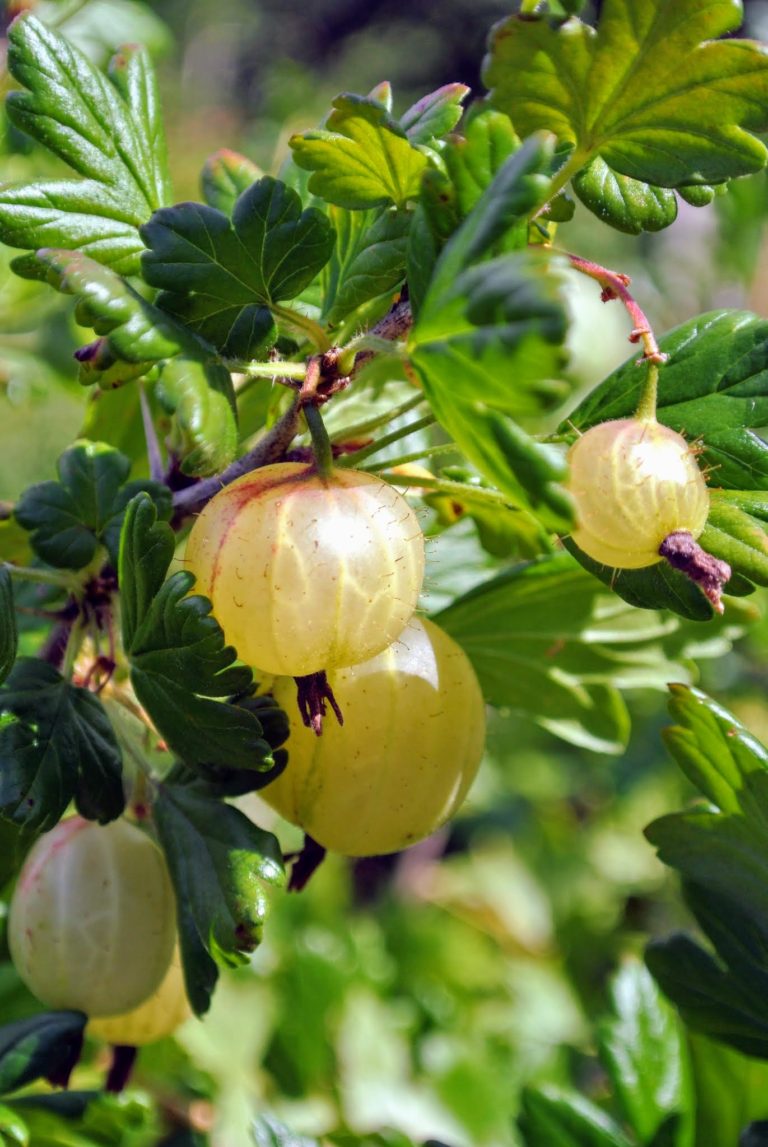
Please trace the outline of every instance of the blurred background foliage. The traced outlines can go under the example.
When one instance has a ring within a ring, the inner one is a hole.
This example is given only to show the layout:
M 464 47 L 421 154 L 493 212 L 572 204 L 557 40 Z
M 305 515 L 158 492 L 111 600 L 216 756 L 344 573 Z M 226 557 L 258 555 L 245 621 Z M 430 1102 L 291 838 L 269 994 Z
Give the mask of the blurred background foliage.
M 595 1019 L 606 1011 L 608 979 L 623 959 L 641 954 L 648 937 L 687 921 L 676 890 L 641 833 L 651 819 L 691 799 L 691 791 L 662 749 L 659 734 L 667 719 L 662 692 L 629 693 L 633 730 L 626 755 L 615 758 L 566 745 L 514 712 L 493 714 L 485 766 L 460 817 L 449 829 L 400 856 L 351 863 L 330 856 L 303 894 L 280 899 L 251 968 L 224 976 L 209 1016 L 141 1054 L 130 1096 L 134 1131 L 123 1140 L 41 1131 L 39 1144 L 129 1143 L 253 1145 L 252 1120 L 268 1112 L 306 1136 L 345 1130 L 362 1137 L 348 1142 L 404 1144 L 388 1127 L 418 1143 L 430 1140 L 456 1147 L 514 1147 L 522 1086 L 532 1082 L 575 1086 L 599 1102 L 606 1097 L 606 1077 L 595 1056 Z M 222 146 L 235 148 L 274 174 L 286 160 L 288 135 L 317 123 L 338 91 L 366 92 L 383 79 L 391 80 L 398 109 L 443 83 L 462 80 L 480 96 L 479 68 L 488 27 L 511 9 L 508 0 L 380 0 L 68 0 L 6 3 L 5 24 L 23 7 L 33 7 L 103 64 L 117 44 L 133 39 L 148 43 L 160 67 L 177 199 L 199 197 L 198 173 L 208 155 Z M 633 240 L 601 226 L 580 207 L 568 241 L 573 249 L 628 273 L 659 333 L 698 312 L 726 304 L 768 313 L 768 261 L 765 257 L 766 176 L 741 180 L 704 210 L 685 206 L 672 229 Z M 72 352 L 79 338 L 70 307 L 51 292 L 11 275 L 4 251 L 0 273 L 0 499 L 12 499 L 30 482 L 53 476 L 56 456 L 83 427 L 95 438 L 103 421 L 77 384 Z M 765 699 L 768 632 L 756 594 L 749 635 L 713 661 L 703 661 L 703 687 L 730 706 L 759 735 L 768 736 Z M 590 283 L 569 279 L 571 380 L 586 390 L 627 356 L 625 316 L 616 308 L 604 308 Z M 741 1108 L 730 1129 L 768 1115 L 765 1070 L 699 1039 L 693 1064 L 703 1091 L 724 1075 L 741 1082 Z M 428 586 L 433 607 L 472 570 L 490 572 L 500 563 L 481 550 L 470 524 L 459 521 L 433 549 Z M 2 179 L 56 172 L 54 161 L 8 129 L 2 143 Z M 8 963 L 0 965 L 0 1015 L 5 1023 L 36 1009 Z M 768 2 L 747 0 L 745 32 L 768 39 Z M 99 1086 L 107 1063 L 106 1049 L 95 1046 L 76 1086 Z M 274 815 L 253 796 L 245 804 L 266 828 Z M 299 845 L 294 829 L 275 825 L 287 849 Z M 102 400 L 114 404 L 136 401 L 128 388 Z M 161 1115 L 150 1115 L 141 1093 L 150 1094 Z

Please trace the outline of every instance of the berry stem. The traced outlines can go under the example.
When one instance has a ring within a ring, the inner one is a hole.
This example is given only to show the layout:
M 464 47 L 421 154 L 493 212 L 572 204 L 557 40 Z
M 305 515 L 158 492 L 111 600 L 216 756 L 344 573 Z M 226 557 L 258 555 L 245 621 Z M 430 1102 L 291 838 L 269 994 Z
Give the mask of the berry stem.
M 319 475 L 322 479 L 327 480 L 331 478 L 334 467 L 332 447 L 325 425 L 318 409 L 314 404 L 309 403 L 302 409 L 311 435 L 316 468 Z
M 635 415 L 638 420 L 645 421 L 656 421 L 659 370 L 657 362 L 649 359 L 647 377 Z
M 569 260 L 574 269 L 598 282 L 602 289 L 601 297 L 603 302 L 618 298 L 625 307 L 634 324 L 628 340 L 633 343 L 642 342 L 644 347 L 643 360 L 659 365 L 664 363 L 668 356 L 661 352 L 647 317 L 628 289 L 630 277 L 620 272 L 615 272 L 589 260 L 568 252 L 560 252 Z

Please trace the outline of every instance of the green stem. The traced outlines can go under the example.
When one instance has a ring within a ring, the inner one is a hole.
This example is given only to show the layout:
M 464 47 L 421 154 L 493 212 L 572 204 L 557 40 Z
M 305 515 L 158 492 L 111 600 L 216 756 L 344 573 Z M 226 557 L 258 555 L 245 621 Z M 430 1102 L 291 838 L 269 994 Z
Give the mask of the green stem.
M 546 208 L 567 185 L 571 180 L 589 161 L 591 157 L 589 153 L 575 150 L 552 178 L 550 185 L 547 201 L 536 213 L 537 216 Z
M 71 592 L 80 588 L 81 584 L 80 580 L 67 571 L 67 573 L 51 570 L 17 566 L 9 562 L 3 562 L 2 566 L 9 573 L 11 577 L 43 584 L 58 586 Z
M 338 460 L 337 466 L 356 467 L 363 460 L 379 452 L 391 444 L 409 436 L 418 431 L 432 425 L 437 421 L 433 414 L 429 414 L 414 422 L 395 430 L 363 448 Z
M 84 620 L 81 616 L 76 618 L 70 628 L 60 672 L 63 678 L 68 681 L 71 679 L 74 670 L 74 666 L 85 635 L 85 627 Z
M 331 478 L 334 467 L 334 463 L 331 443 L 325 425 L 317 407 L 310 403 L 302 409 L 311 435 L 316 467 L 317 471 L 321 478 L 326 480 Z
M 322 353 L 330 349 L 332 343 L 322 326 L 304 314 L 276 303 L 270 303 L 269 308 L 276 317 L 302 331 L 310 342 Z
M 428 447 L 422 450 L 377 463 L 364 467 L 367 471 L 375 473 L 379 471 L 447 453 L 455 453 L 457 448 L 455 443 L 449 442 Z
M 372 416 L 367 419 L 343 428 L 331 435 L 331 441 L 335 443 L 353 440 L 362 435 L 372 432 L 382 425 L 404 415 L 425 401 L 424 393 L 418 392 L 396 407 Z
M 635 415 L 637 419 L 645 421 L 656 421 L 659 368 L 657 362 L 649 360 L 647 377 Z
M 394 486 L 421 488 L 437 493 L 444 493 L 453 497 L 458 501 L 473 502 L 497 507 L 504 506 L 511 511 L 518 511 L 529 516 L 526 511 L 512 505 L 506 495 L 496 490 L 435 477 L 431 478 L 390 473 L 379 471 L 378 476 Z
M 239 369 L 250 378 L 266 378 L 274 381 L 282 378 L 303 381 L 306 375 L 306 363 L 296 363 L 285 361 L 278 361 L 274 362 L 251 362 L 243 363 Z

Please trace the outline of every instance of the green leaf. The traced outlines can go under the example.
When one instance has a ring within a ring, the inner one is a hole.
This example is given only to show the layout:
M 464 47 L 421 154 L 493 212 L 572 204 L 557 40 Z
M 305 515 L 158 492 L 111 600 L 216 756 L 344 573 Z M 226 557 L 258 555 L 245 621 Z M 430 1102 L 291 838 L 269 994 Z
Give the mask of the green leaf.
M 710 1147 L 731 1147 L 738 1142 L 740 1133 L 751 1120 L 762 1117 L 765 1113 L 765 1096 L 768 1085 L 768 1065 L 748 1058 L 723 1045 L 691 1032 L 689 1042 L 696 1094 L 696 1143 L 705 1143 Z
M 735 573 L 759 585 L 768 585 L 768 535 L 760 518 L 747 513 L 739 503 L 750 505 L 750 498 L 755 498 L 754 492 L 713 491 L 707 525 L 698 540 L 706 551 L 727 562 Z M 766 508 L 766 498 L 758 493 L 756 497 L 762 517 Z
M 236 408 L 230 373 L 191 332 L 161 309 L 147 302 L 114 272 L 75 252 L 46 250 L 37 253 L 34 263 L 27 262 L 27 271 L 42 275 L 56 289 L 77 297 L 79 322 L 95 327 L 107 345 L 110 363 L 119 360 L 141 364 L 142 369 L 159 360 L 170 359 L 163 368 L 158 395 L 166 409 L 175 419 L 170 439 L 182 461 L 182 471 L 190 475 L 203 476 L 218 472 L 233 460 L 237 444 Z M 88 381 L 101 381 L 98 372 L 88 374 Z
M 307 287 L 330 258 L 336 237 L 327 217 L 314 207 L 302 211 L 300 197 L 283 182 L 265 176 L 241 194 L 233 207 L 231 220 L 221 211 L 203 204 L 185 203 L 158 211 L 140 232 L 148 248 L 143 257 L 143 273 L 149 284 L 163 289 L 159 304 L 184 320 L 192 329 L 227 355 L 247 358 L 269 347 L 277 335 L 268 305 L 296 297 Z
M 382 295 L 395 292 L 404 279 L 408 238 L 411 217 L 408 213 L 389 210 L 379 211 L 353 212 L 331 206 L 329 216 L 337 235 L 336 249 L 325 271 L 324 317 L 327 322 L 336 324 L 361 305 Z
M 0 1143 L 5 1147 L 29 1147 L 29 1134 L 27 1125 L 21 1117 L 8 1106 L 0 1104 Z
M 427 291 L 436 261 L 445 243 L 471 211 L 510 155 L 520 147 L 520 141 L 512 127 L 509 117 L 490 108 L 484 108 L 472 116 L 471 112 L 462 136 L 453 136 L 445 145 L 440 156 L 445 170 L 428 169 L 422 180 L 420 196 L 409 235 L 408 266 L 408 280 L 412 306 L 417 316 Z M 527 220 L 522 219 L 499 239 L 492 253 L 499 254 L 502 250 L 520 248 L 527 243 Z
M 724 813 L 741 814 L 768 830 L 768 750 L 728 711 L 699 689 L 672 684 L 669 706 L 675 724 L 664 730 L 665 743 L 684 773 L 706 798 Z
M 565 473 L 565 461 L 559 450 L 533 441 L 511 418 L 539 412 L 560 389 L 549 382 L 559 373 L 565 318 L 559 298 L 559 283 L 542 253 L 519 252 L 482 262 L 494 245 L 516 224 L 546 198 L 550 152 L 544 141 L 530 140 L 507 161 L 441 255 L 409 342 L 409 352 L 439 421 L 478 470 L 517 506 L 532 511 L 546 526 L 566 532 L 573 514 L 570 499 L 558 483 Z
M 684 772 L 718 808 L 669 815 L 652 823 L 645 832 L 662 860 L 681 872 L 685 896 L 704 933 L 714 945 L 720 963 L 686 937 L 676 936 L 651 946 L 647 954 L 648 966 L 691 1026 L 752 1055 L 768 1056 L 768 1007 L 762 1003 L 768 983 L 768 752 L 726 711 L 698 691 L 675 686 L 670 707 L 680 723 L 666 731 L 665 740 Z
M 485 697 L 493 704 L 519 711 L 564 739 L 606 752 L 622 752 L 628 731 L 627 714 L 615 689 L 642 686 L 664 687 L 671 677 L 688 676 L 684 666 L 671 662 L 664 648 L 664 639 L 677 624 L 654 614 L 640 614 L 600 588 L 593 578 L 580 569 L 568 555 L 559 554 L 513 568 L 467 592 L 434 618 L 466 651 L 478 675 Z
M 666 188 L 653 186 L 615 172 L 598 155 L 572 181 L 573 190 L 586 207 L 601 219 L 620 231 L 636 235 L 644 231 L 655 232 L 670 226 L 677 218 L 677 200 L 674 192 Z
M 118 817 L 124 808 L 120 752 L 110 723 L 96 694 L 67 683 L 53 666 L 30 657 L 18 660 L 0 692 L 0 814 L 29 829 L 45 830 L 54 827 L 73 798 L 81 815 L 104 823 Z
M 746 428 L 768 424 L 768 321 L 749 312 L 725 310 L 702 314 L 667 333 L 659 344 L 670 360 L 660 370 L 658 419 L 692 439 L 703 439 L 702 465 L 711 469 L 711 483 L 730 489 L 745 490 L 764 488 L 768 474 L 768 447 Z M 646 374 L 634 354 L 586 397 L 560 426 L 560 433 L 571 434 L 605 420 L 631 417 L 637 406 Z
M 443 86 L 418 100 L 400 118 L 400 126 L 412 144 L 434 147 L 457 125 L 462 115 L 462 102 L 469 93 L 471 88 L 459 83 L 451 83 Z
M 31 1018 L 0 1027 L 0 1095 L 14 1091 L 37 1079 L 43 1078 L 61 1085 L 65 1084 L 80 1055 L 86 1018 L 82 1013 L 74 1011 L 43 1012 Z
M 268 905 L 268 888 L 283 886 L 284 874 L 280 849 L 276 837 L 258 828 L 239 810 L 198 795 L 186 788 L 162 784 L 153 807 L 153 815 L 175 887 L 178 905 L 180 942 L 190 1003 L 198 1015 L 206 1011 L 218 975 L 217 963 L 236 967 L 259 945 Z
M 262 726 L 253 711 L 211 699 L 246 692 L 253 682 L 250 668 L 235 665 L 236 651 L 225 644 L 222 629 L 210 614 L 211 604 L 204 596 L 188 596 L 195 578 L 185 571 L 162 580 L 173 552 L 172 531 L 157 522 L 154 507 L 145 494 L 137 496 L 126 511 L 120 549 L 119 576 L 125 603 L 123 614 L 123 642 L 131 664 L 131 679 L 137 697 L 172 750 L 188 765 L 267 770 L 274 764 L 269 743 L 263 739 Z
M 16 659 L 18 640 L 12 582 L 7 569 L 0 567 L 0 684 L 4 681 L 10 672 Z
M 242 155 L 227 148 L 222 148 L 209 157 L 204 164 L 201 176 L 201 189 L 206 203 L 212 208 L 231 216 L 238 197 L 265 174 L 255 163 Z
M 126 505 L 140 491 L 146 492 L 152 499 L 160 516 L 168 520 L 172 510 L 170 492 L 162 483 L 146 480 L 128 481 L 130 460 L 107 444 L 95 442 L 78 442 L 63 453 L 57 463 L 59 479 L 35 484 L 24 491 L 15 508 L 16 518 L 24 528 L 32 532 L 32 545 L 38 556 L 52 566 L 77 570 L 84 568 L 93 560 L 100 544 L 105 547 L 112 563 L 117 564 L 120 532 Z
M 421 177 L 427 165 L 427 158 L 409 139 L 406 133 L 379 101 L 345 93 L 335 99 L 324 129 L 309 131 L 289 139 L 294 160 L 299 167 L 312 172 L 308 186 L 311 193 L 335 205 L 353 210 L 392 205 L 402 208 L 418 196 Z
M 574 1093 L 563 1092 L 551 1086 L 526 1088 L 522 1095 L 522 1108 L 518 1123 L 521 1134 L 526 1147 L 632 1147 L 632 1143 L 610 1116 L 584 1097 Z
M 677 1133 L 670 1142 L 685 1147 L 690 1143 L 690 1120 L 694 1109 L 686 1046 L 674 1012 L 660 994 L 652 978 L 642 964 L 632 961 L 625 964 L 611 982 L 612 1017 L 602 1025 L 600 1036 L 600 1057 L 609 1075 L 625 1121 L 633 1130 L 641 1144 L 654 1145 L 661 1129 L 678 1119 Z
M 252 1126 L 252 1134 L 256 1147 L 321 1147 L 317 1140 L 294 1134 L 286 1126 L 270 1115 L 262 1115 L 255 1120 Z
M 137 229 L 169 196 L 166 152 L 154 76 L 145 51 L 126 47 L 113 59 L 108 77 L 100 74 L 80 51 L 29 13 L 17 18 L 9 33 L 8 69 L 25 91 L 13 91 L 7 98 L 8 115 L 14 125 L 48 147 L 80 176 L 78 181 L 50 180 L 0 188 L 0 237 L 9 245 L 33 249 L 49 245 L 75 249 L 122 272 L 137 273 L 142 245 Z
M 713 607 L 697 586 L 683 574 L 662 561 L 652 566 L 637 570 L 620 570 L 598 563 L 580 550 L 569 536 L 562 540 L 565 547 L 585 569 L 629 604 L 644 609 L 666 609 L 686 619 L 698 621 L 711 621 L 714 615 Z
M 544 18 L 512 16 L 495 25 L 483 76 L 493 104 L 509 114 L 522 137 L 543 129 L 555 133 L 560 144 L 571 147 L 582 167 L 598 155 L 617 173 L 663 187 L 716 183 L 761 169 L 766 163 L 766 148 L 752 133 L 768 130 L 768 60 L 759 44 L 740 40 L 714 41 L 738 28 L 743 10 L 737 0 L 712 0 L 704 8 L 698 0 L 605 0 L 597 30 L 574 18 L 555 30 Z

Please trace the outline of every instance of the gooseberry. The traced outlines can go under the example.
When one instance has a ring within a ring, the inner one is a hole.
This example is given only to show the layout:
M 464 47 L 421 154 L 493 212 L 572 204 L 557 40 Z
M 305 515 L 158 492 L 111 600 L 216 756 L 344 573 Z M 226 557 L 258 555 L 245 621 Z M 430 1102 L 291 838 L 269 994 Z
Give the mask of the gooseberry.
M 24 862 L 11 903 L 8 936 L 11 955 L 19 975 L 40 1001 L 50 1007 L 79 1010 L 95 1017 L 129 1011 L 151 996 L 166 974 L 173 951 L 176 931 L 174 893 L 163 854 L 146 833 L 122 819 L 103 826 L 76 816 L 61 822 L 37 841 Z
M 186 992 L 180 954 L 177 947 L 164 978 L 155 992 L 135 1009 L 125 1014 L 92 1019 L 86 1028 L 86 1033 L 116 1045 L 142 1046 L 172 1034 L 191 1014 Z
M 570 477 L 568 485 L 575 502 L 577 524 L 571 535 L 581 550 L 596 561 L 622 570 L 646 567 L 662 561 L 659 548 L 667 536 L 677 531 L 685 531 L 698 538 L 706 523 L 709 506 L 708 488 L 690 446 L 679 433 L 651 419 L 632 418 L 605 422 L 592 427 L 576 440 L 569 452 Z
M 258 794 L 289 821 L 302 828 L 324 848 L 354 857 L 399 851 L 432 833 L 454 813 L 462 802 L 477 771 L 483 753 L 485 724 L 483 699 L 475 673 L 464 651 L 434 623 L 413 617 L 399 638 L 389 648 L 363 663 L 329 672 L 329 682 L 345 717 L 343 727 L 330 722 L 319 738 L 300 722 L 293 699 L 295 687 L 290 679 L 279 678 L 274 687 L 275 700 L 288 712 L 292 730 L 286 745 L 290 760 L 283 774 Z
M 412 509 L 396 490 L 372 474 L 338 468 L 330 478 L 321 478 L 310 463 L 277 463 L 251 472 L 222 489 L 198 516 L 188 539 L 184 564 L 196 577 L 195 591 L 208 597 L 228 642 L 235 646 L 241 659 L 269 673 L 302 677 L 331 667 L 361 662 L 388 646 L 400 633 L 415 609 L 423 577 L 424 555 L 423 535 Z

